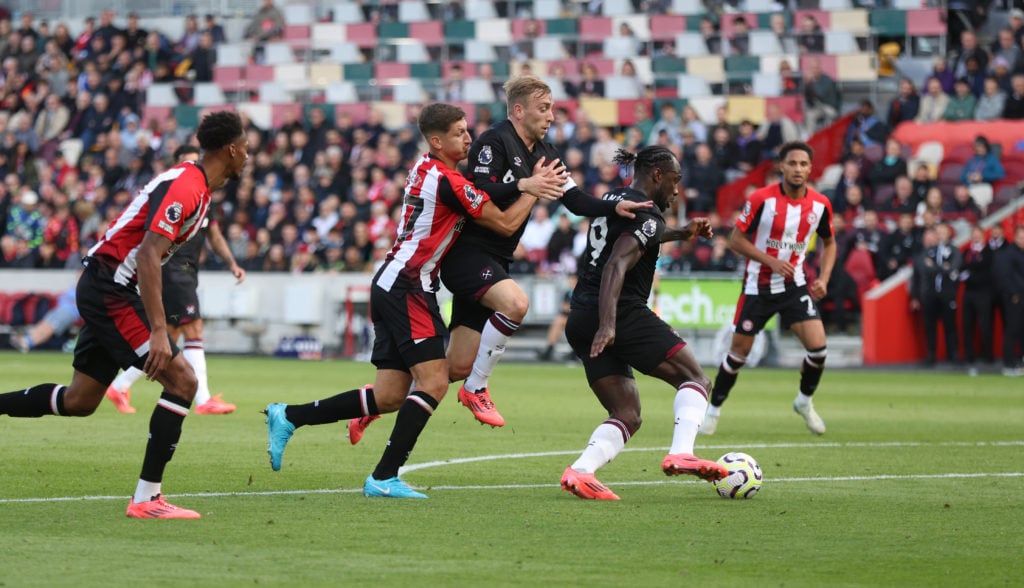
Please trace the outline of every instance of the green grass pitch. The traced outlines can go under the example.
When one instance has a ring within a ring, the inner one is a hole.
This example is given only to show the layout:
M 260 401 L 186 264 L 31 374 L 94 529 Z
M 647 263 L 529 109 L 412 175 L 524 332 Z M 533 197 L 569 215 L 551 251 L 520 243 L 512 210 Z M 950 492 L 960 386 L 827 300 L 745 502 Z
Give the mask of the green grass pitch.
M 708 483 L 664 476 L 658 467 L 671 438 L 673 390 L 656 380 L 639 378 L 645 423 L 617 460 L 600 471 L 599 478 L 623 498 L 617 503 L 584 502 L 558 489 L 561 471 L 575 459 L 604 413 L 586 385 L 582 369 L 562 365 L 502 364 L 491 381 L 492 394 L 508 423 L 502 430 L 479 426 L 455 400 L 454 386 L 423 434 L 402 478 L 431 497 L 423 502 L 367 499 L 358 491 L 379 456 L 395 419 L 388 415 L 370 427 L 361 445 L 349 446 L 343 423 L 299 429 L 286 450 L 282 472 L 269 470 L 262 408 L 270 401 L 299 403 L 325 397 L 372 381 L 372 366 L 344 361 L 308 362 L 214 356 L 208 361 L 212 388 L 240 408 L 227 416 L 190 415 L 163 484 L 170 501 L 203 513 L 201 521 L 144 521 L 127 519 L 123 513 L 139 472 L 156 384 L 141 381 L 132 391 L 136 415 L 120 415 L 108 401 L 91 418 L 0 419 L 0 586 L 327 586 L 350 585 L 411 586 L 888 586 L 1011 586 L 1024 577 L 1024 516 L 1020 489 L 1024 476 L 1024 381 L 991 375 L 972 378 L 954 373 L 832 370 L 825 374 L 815 405 L 829 426 L 826 437 L 813 437 L 789 407 L 799 379 L 794 370 L 744 369 L 714 436 L 698 438 L 697 454 L 712 459 L 734 449 L 752 454 L 764 468 L 765 482 L 760 494 L 749 502 L 720 499 Z M 0 391 L 70 379 L 70 355 L 0 353 Z

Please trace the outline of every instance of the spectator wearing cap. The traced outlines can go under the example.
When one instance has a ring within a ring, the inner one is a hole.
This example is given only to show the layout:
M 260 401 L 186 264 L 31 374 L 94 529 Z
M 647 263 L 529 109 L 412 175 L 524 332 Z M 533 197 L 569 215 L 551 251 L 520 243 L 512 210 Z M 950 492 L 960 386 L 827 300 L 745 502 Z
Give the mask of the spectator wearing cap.
M 18 199 L 18 203 L 9 210 L 7 222 L 6 234 L 14 237 L 19 240 L 26 242 L 31 249 L 37 248 L 42 241 L 45 223 L 43 216 L 38 208 L 39 200 L 38 194 L 33 190 L 25 189 Z
M 955 94 L 948 100 L 946 108 L 943 114 L 943 120 L 952 122 L 970 120 L 974 119 L 974 114 L 977 101 L 976 97 L 971 92 L 970 86 L 966 78 L 961 78 L 955 82 Z
M 989 121 L 1001 118 L 1005 107 L 1006 99 L 1006 94 L 1001 91 L 997 81 L 993 76 L 985 79 L 985 88 L 984 92 L 977 102 L 975 109 L 974 118 L 980 121 Z
M 992 152 L 991 145 L 985 136 L 978 136 L 973 143 L 975 155 L 965 163 L 960 182 L 968 184 L 985 183 L 990 184 L 1004 178 L 1006 174 L 1005 169 L 996 154 Z

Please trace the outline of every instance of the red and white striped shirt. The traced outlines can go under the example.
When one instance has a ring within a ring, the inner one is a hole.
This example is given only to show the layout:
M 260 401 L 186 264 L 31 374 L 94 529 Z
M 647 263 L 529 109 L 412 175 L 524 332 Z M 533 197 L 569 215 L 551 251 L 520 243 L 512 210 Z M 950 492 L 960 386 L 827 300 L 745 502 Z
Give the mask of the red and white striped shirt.
M 458 172 L 449 168 L 440 159 L 426 154 L 418 161 L 408 175 L 405 189 L 404 208 L 396 242 L 375 278 L 376 285 L 389 292 L 396 285 L 418 288 L 428 292 L 436 292 L 439 286 L 438 275 L 442 259 L 457 238 L 467 217 L 472 219 L 480 217 L 484 205 L 490 198 L 486 193 L 478 189 Z
M 211 203 L 211 195 L 204 170 L 193 162 L 185 162 L 171 168 L 152 179 L 136 196 L 109 227 L 101 240 L 89 250 L 88 255 L 111 269 L 118 284 L 130 286 L 137 282 L 137 252 L 147 231 L 163 236 L 172 241 L 172 245 L 161 260 L 165 263 L 176 250 L 200 231 Z
M 771 256 L 791 263 L 795 269 L 793 278 L 787 279 L 780 274 L 773 273 L 770 268 L 752 259 L 747 259 L 743 292 L 749 295 L 781 293 L 790 288 L 807 286 L 803 266 L 812 231 L 824 238 L 832 236 L 832 207 L 827 197 L 808 187 L 803 198 L 791 199 L 783 193 L 781 184 L 774 184 L 757 190 L 750 195 L 737 222 L 737 228 L 747 234 L 754 246 Z

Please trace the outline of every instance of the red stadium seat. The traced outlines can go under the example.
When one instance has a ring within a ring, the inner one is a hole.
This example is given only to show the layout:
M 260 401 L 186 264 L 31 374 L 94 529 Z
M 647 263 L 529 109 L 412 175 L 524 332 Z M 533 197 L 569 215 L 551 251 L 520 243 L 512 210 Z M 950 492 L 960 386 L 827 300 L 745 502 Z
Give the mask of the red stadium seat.
M 858 298 L 862 297 L 865 292 L 871 288 L 876 279 L 876 274 L 873 261 L 870 252 L 866 250 L 854 248 L 848 255 L 845 263 L 844 268 L 857 285 Z
M 386 80 L 406 79 L 410 77 L 410 64 L 393 62 L 380 62 L 375 65 L 374 72 L 375 77 L 378 82 L 382 82 Z
M 377 25 L 372 23 L 357 23 L 355 24 L 348 24 L 346 28 L 347 34 L 347 40 L 354 43 L 361 48 L 371 48 L 377 46 Z
M 816 19 L 823 31 L 831 29 L 831 12 L 824 10 L 811 10 L 799 10 L 795 11 L 793 19 L 793 26 L 794 32 L 799 31 L 805 16 L 810 15 Z
M 253 88 L 258 87 L 259 83 L 273 81 L 275 75 L 273 66 L 261 65 L 251 65 L 245 67 L 245 79 L 248 86 Z
M 415 22 L 409 24 L 409 33 L 411 38 L 421 41 L 425 46 L 432 47 L 440 46 L 444 44 L 444 30 L 442 21 L 430 21 L 426 22 Z
M 800 71 L 808 71 L 808 61 L 817 58 L 819 61 L 823 73 L 834 79 L 839 79 L 837 60 L 837 55 L 832 55 L 822 54 L 816 55 L 806 54 L 800 56 Z
M 513 39 L 525 39 L 527 23 L 530 19 L 515 19 L 511 21 L 511 30 Z M 539 33 L 539 37 L 543 37 L 546 32 L 546 21 L 542 19 L 536 19 Z
M 947 158 L 943 163 L 940 168 L 938 179 L 941 182 L 954 182 L 959 183 L 964 167 L 963 163 L 958 163 L 952 162 Z
M 989 208 L 990 211 L 994 211 L 1002 207 L 1021 194 L 1021 189 L 1015 184 L 1004 184 L 996 191 L 992 203 Z
M 944 155 L 944 163 L 957 163 L 961 164 L 965 163 L 975 155 L 973 145 L 969 144 L 959 144 L 951 147 Z
M 1006 179 L 1016 181 L 1024 180 L 1024 161 L 1017 159 L 1011 159 L 1009 160 L 1004 160 L 1003 165 L 1006 172 Z
M 651 15 L 649 23 L 652 41 L 674 41 L 678 33 L 686 30 L 686 20 L 684 16 L 678 15 Z
M 907 34 L 912 37 L 919 36 L 945 36 L 947 33 L 947 24 L 945 21 L 946 11 L 941 9 L 924 9 L 920 10 L 911 10 L 906 13 Z
M 579 35 L 581 41 L 598 43 L 607 38 L 612 36 L 612 19 L 609 17 L 586 17 L 579 20 Z

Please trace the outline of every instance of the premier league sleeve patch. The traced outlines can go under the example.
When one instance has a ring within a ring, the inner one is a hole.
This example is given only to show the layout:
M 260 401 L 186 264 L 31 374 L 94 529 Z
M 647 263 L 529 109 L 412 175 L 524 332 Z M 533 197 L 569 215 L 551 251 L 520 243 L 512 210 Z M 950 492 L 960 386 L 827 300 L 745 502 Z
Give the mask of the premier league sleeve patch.
M 183 213 L 183 205 L 179 202 L 175 202 L 166 207 L 165 212 L 166 219 L 172 223 L 177 223 L 181 220 Z
M 493 155 L 492 150 L 490 145 L 484 145 L 481 149 L 478 155 L 478 163 L 485 165 L 489 165 L 493 160 Z
M 657 222 L 652 219 L 648 219 L 642 225 L 641 229 L 644 235 L 648 237 L 652 237 L 656 234 L 657 228 Z

